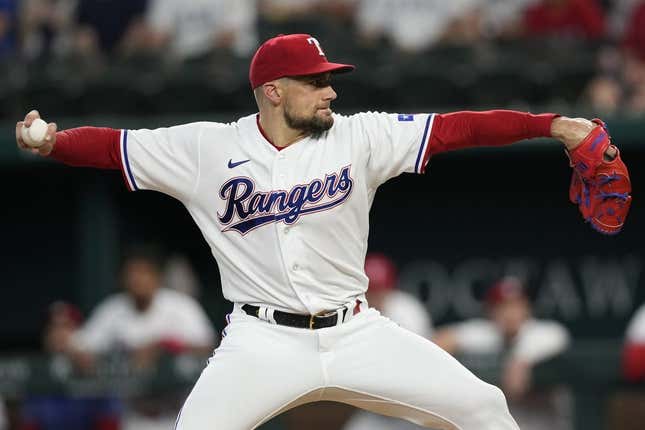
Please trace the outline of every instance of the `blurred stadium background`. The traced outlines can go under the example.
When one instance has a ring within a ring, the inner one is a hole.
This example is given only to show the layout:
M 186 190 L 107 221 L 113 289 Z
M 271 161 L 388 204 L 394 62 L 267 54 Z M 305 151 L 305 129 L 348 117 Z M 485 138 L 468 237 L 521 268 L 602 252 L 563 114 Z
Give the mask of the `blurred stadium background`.
M 645 387 L 642 376 L 627 380 L 622 363 L 626 329 L 634 313 L 645 301 L 643 273 L 644 212 L 639 190 L 645 187 L 640 167 L 645 161 L 645 0 L 77 0 L 0 0 L 0 174 L 5 196 L 1 212 L 0 387 L 0 429 L 46 429 L 25 406 L 32 398 L 111 398 L 117 406 L 108 406 L 113 420 L 90 426 L 76 423 L 63 428 L 144 429 L 158 416 L 176 414 L 177 401 L 191 386 L 206 361 L 204 356 L 166 354 L 143 371 L 111 353 L 94 372 L 84 373 L 70 368 L 64 357 L 47 352 L 42 340 L 53 302 L 66 301 L 86 316 L 107 296 L 120 290 L 120 256 L 131 244 L 152 243 L 173 263 L 165 272 L 165 281 L 198 297 L 216 331 L 222 330 L 229 305 L 221 295 L 218 270 L 202 237 L 180 203 L 158 193 L 127 193 L 119 172 L 67 168 L 15 149 L 14 124 L 33 108 L 62 128 L 93 124 L 118 128 L 150 128 L 200 120 L 229 122 L 256 110 L 247 79 L 249 58 L 259 41 L 280 33 L 304 32 L 317 36 L 330 59 L 357 64 L 357 72 L 335 79 L 336 111 L 446 112 L 458 110 L 504 108 L 604 118 L 633 176 L 634 203 L 623 234 L 606 238 L 589 229 L 567 197 L 570 169 L 559 144 L 545 139 L 501 149 L 471 150 L 436 156 L 424 178 L 405 175 L 382 186 L 371 212 L 370 250 L 389 254 L 400 267 L 401 288 L 422 300 L 437 326 L 483 314 L 482 293 L 494 279 L 511 272 L 526 281 L 536 315 L 562 322 L 573 335 L 568 351 L 534 370 L 534 385 L 564 385 L 572 392 L 569 423 L 573 429 L 641 429 L 645 420 Z M 262 426 L 267 429 L 340 429 L 353 410 L 340 404 L 304 405 Z M 474 360 L 471 369 L 493 383 L 499 379 L 495 362 Z M 145 425 L 130 419 L 132 409 L 149 418 Z M 49 402 L 49 413 L 56 414 L 56 402 Z

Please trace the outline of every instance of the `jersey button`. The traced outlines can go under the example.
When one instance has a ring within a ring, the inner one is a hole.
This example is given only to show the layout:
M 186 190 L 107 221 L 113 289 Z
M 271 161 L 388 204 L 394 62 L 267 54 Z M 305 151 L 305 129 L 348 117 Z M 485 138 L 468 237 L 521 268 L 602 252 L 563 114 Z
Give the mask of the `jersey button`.
M 292 269 L 295 271 L 299 270 L 300 266 L 296 263 L 294 265 L 293 263 Z
M 285 227 L 284 229 L 284 233 L 285 235 L 289 233 L 290 229 L 290 227 Z

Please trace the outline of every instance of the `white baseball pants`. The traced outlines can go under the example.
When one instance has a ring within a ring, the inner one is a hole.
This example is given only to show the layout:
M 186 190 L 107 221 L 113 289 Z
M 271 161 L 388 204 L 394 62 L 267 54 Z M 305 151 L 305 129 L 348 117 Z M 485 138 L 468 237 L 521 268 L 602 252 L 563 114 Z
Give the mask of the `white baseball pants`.
M 324 400 L 341 402 L 382 414 L 397 417 L 437 430 L 519 430 L 510 414 L 503 394 L 499 389 L 480 380 L 450 355 L 431 342 L 400 327 L 363 303 L 362 310 L 346 322 L 330 328 L 310 330 L 272 324 L 245 314 L 237 303 L 225 330 L 227 334 L 202 373 L 188 397 L 177 419 L 176 430 L 251 430 L 279 414 L 301 404 Z

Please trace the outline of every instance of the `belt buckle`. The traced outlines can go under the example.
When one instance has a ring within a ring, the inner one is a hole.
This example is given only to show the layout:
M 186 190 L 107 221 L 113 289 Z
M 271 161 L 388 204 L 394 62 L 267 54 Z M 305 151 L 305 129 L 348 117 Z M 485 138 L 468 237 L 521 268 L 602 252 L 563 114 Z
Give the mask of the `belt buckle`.
M 322 316 L 329 316 L 337 312 L 333 311 L 321 310 L 323 311 L 318 312 L 314 314 L 310 315 L 309 322 L 309 329 L 313 330 L 314 328 L 314 321 L 315 317 Z

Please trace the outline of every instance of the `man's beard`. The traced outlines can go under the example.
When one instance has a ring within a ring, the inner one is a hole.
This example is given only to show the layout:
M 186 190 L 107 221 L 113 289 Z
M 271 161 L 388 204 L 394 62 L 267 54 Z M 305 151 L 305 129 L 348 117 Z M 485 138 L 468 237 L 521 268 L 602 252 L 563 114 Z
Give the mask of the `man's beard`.
M 318 138 L 325 132 L 331 128 L 333 124 L 333 117 L 322 118 L 315 115 L 309 118 L 299 117 L 290 113 L 287 105 L 284 111 L 284 118 L 287 125 L 293 129 L 299 130 L 314 138 Z

